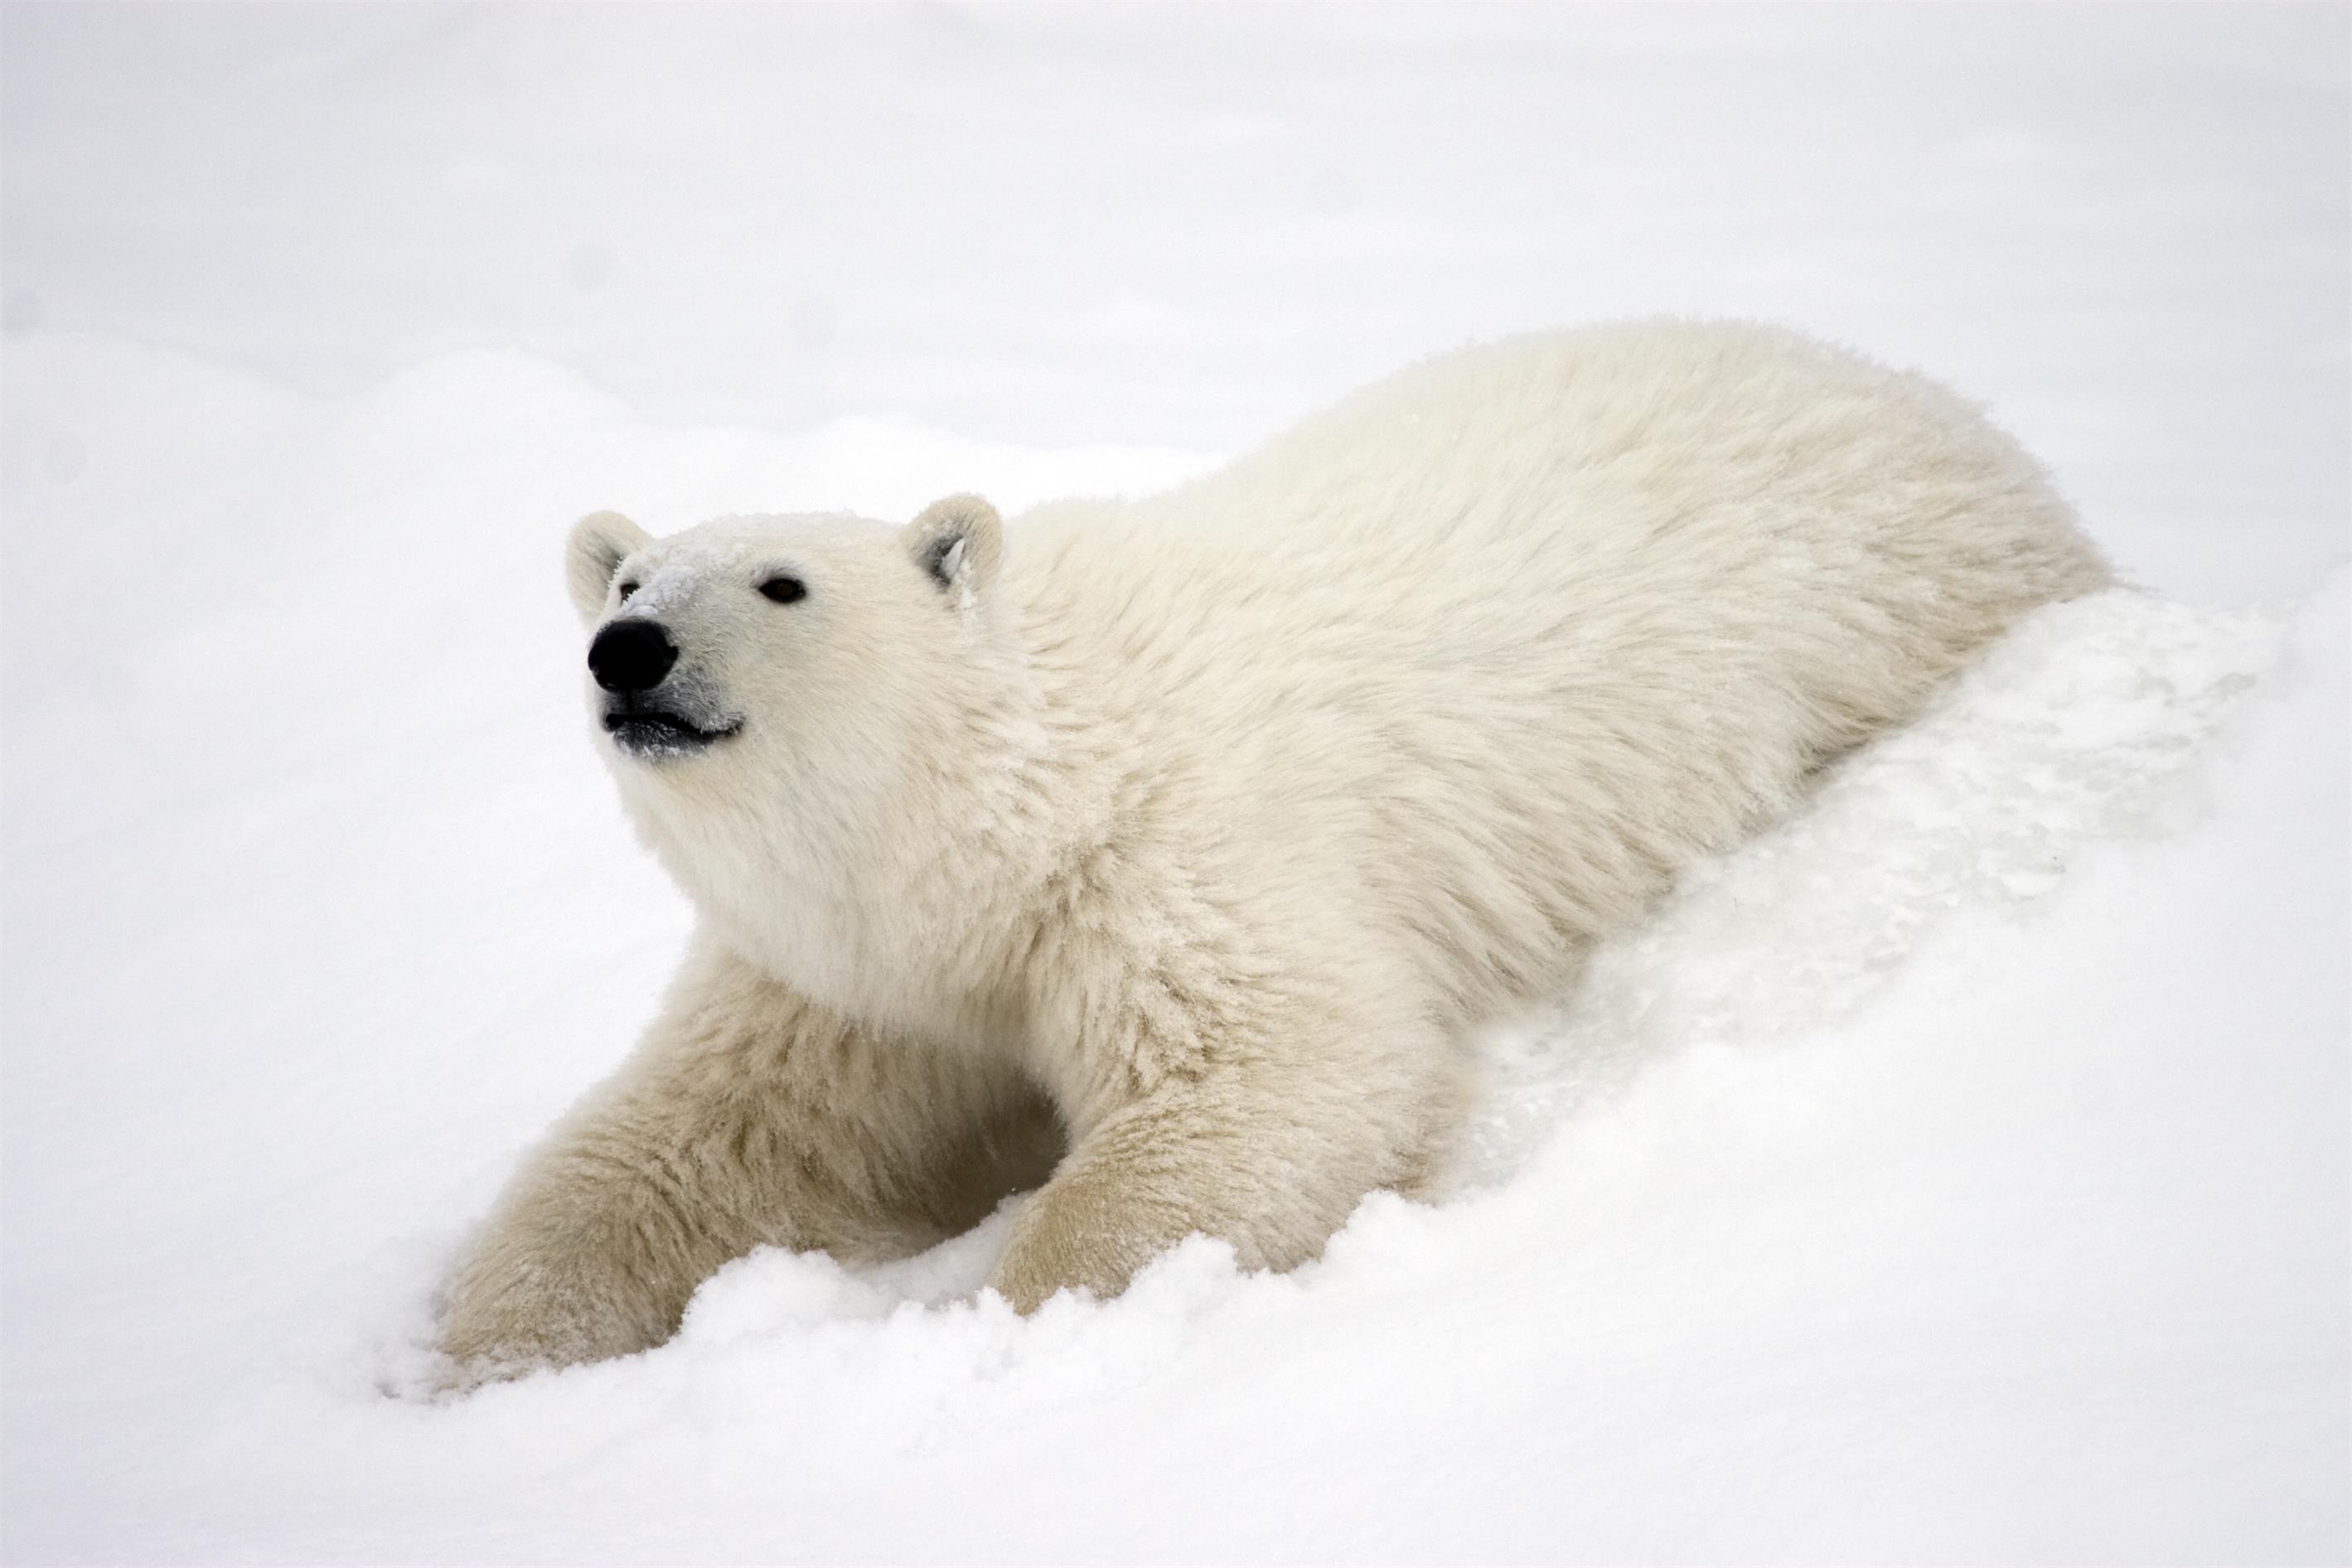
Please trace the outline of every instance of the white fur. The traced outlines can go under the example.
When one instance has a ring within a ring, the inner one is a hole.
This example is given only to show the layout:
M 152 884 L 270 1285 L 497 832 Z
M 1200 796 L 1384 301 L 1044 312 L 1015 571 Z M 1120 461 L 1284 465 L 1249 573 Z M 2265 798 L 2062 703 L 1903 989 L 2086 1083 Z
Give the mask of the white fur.
M 1781 331 L 1732 324 L 1643 323 L 1516 341 L 1431 361 L 1370 388 L 1213 477 L 1139 504 L 1059 503 L 1003 531 L 983 502 L 954 497 L 898 532 L 852 519 L 727 519 L 657 542 L 607 513 L 576 531 L 570 577 L 591 622 L 612 614 L 619 582 L 680 642 L 679 689 L 742 731 L 699 754 L 654 762 L 608 751 L 633 819 L 704 917 L 695 952 L 640 1054 L 525 1167 L 459 1279 L 446 1342 L 478 1365 L 508 1367 L 619 1352 L 666 1336 L 698 1279 L 758 1240 L 871 1256 L 923 1244 L 1063 1159 L 1021 1216 L 995 1280 L 1024 1310 L 1063 1286 L 1115 1292 L 1150 1256 L 1195 1229 L 1229 1238 L 1246 1266 L 1287 1267 L 1313 1255 L 1367 1190 L 1418 1184 L 1442 1157 L 1464 1100 L 1462 1039 L 1471 1025 L 1567 986 L 1593 939 L 1638 917 L 1684 864 L 1729 846 L 1789 805 L 1818 767 L 1916 710 L 1942 678 L 2029 608 L 2103 584 L 2106 573 L 2035 464 L 1950 392 Z M 783 568 L 808 583 L 805 601 L 772 605 L 755 585 Z

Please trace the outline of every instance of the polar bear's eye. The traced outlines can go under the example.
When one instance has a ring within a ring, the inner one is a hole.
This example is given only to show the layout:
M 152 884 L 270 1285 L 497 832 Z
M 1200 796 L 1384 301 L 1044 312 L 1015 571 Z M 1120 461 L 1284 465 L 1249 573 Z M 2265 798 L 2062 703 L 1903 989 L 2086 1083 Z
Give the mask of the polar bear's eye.
M 787 574 L 779 574 L 763 581 L 759 586 L 759 591 L 771 601 L 780 604 L 791 604 L 804 598 L 808 590 L 799 578 Z
M 627 582 L 620 584 L 617 591 L 617 602 L 625 603 L 637 591 L 639 584 L 634 582 Z

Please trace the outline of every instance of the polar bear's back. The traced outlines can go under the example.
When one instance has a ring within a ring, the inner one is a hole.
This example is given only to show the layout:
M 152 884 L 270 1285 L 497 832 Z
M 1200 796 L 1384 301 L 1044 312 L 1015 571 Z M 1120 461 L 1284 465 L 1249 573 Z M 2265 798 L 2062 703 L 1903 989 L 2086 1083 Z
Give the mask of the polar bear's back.
M 1935 683 L 2031 607 L 2101 585 L 2105 572 L 2035 464 L 1969 405 L 1934 384 L 1769 327 L 1662 321 L 1519 340 L 1431 360 L 1364 391 L 1216 475 L 1133 508 L 1071 508 L 1041 518 L 1027 578 L 1045 640 L 1071 653 L 1103 710 L 1173 787 L 1214 797 L 1213 816 L 1349 857 L 1370 896 L 1393 900 L 1405 942 L 1469 1004 L 1556 984 L 1560 952 L 1633 914 L 1683 863 L 1732 843 L 1787 803 L 1818 764 L 1916 710 Z
M 1708 525 L 1708 546 L 1734 551 L 1767 539 L 1928 551 L 1997 535 L 2023 549 L 2055 542 L 2072 562 L 2086 554 L 2039 467 L 1972 405 L 1938 384 L 1781 329 L 1747 323 L 1657 321 L 1511 340 L 1433 358 L 1365 389 L 1214 475 L 1146 504 L 1144 511 L 1204 532 L 1286 548 L 1347 549 L 1363 567 L 1437 546 L 1565 567 L 1596 551 L 1639 550 L 1668 524 L 1681 529 L 1678 553 L 1696 544 L 1691 524 Z

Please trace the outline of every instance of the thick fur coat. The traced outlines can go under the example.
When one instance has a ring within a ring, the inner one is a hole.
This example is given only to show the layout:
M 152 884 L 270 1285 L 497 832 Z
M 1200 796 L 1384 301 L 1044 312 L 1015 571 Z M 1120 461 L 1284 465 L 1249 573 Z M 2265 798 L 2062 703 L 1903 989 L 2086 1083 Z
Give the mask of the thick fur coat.
M 622 1353 L 665 1339 L 698 1280 L 761 1242 L 866 1259 L 908 1252 L 971 1226 L 1012 1189 L 1043 1184 L 1021 1212 L 992 1282 L 1024 1310 L 1066 1287 L 1112 1294 L 1157 1252 L 1196 1230 L 1229 1240 L 1245 1267 L 1286 1268 L 1314 1255 L 1367 1191 L 1420 1185 L 1441 1163 L 1467 1100 L 1463 1037 L 1477 1023 L 1566 988 L 1592 942 L 1638 918 L 1684 865 L 1727 847 L 1787 808 L 1822 764 L 1916 710 L 1940 680 L 2024 613 L 2108 580 L 2039 467 L 1969 404 L 1936 384 L 1776 329 L 1653 322 L 1520 340 L 1437 358 L 1370 388 L 1219 473 L 1149 501 L 1049 505 L 1004 531 L 984 501 L 953 497 L 900 530 L 847 518 L 730 518 L 658 542 L 609 513 L 574 531 L 570 584 L 594 637 L 593 705 L 628 811 L 702 920 L 666 1006 L 632 1060 L 563 1121 L 517 1175 L 453 1284 L 446 1347 L 485 1373 Z

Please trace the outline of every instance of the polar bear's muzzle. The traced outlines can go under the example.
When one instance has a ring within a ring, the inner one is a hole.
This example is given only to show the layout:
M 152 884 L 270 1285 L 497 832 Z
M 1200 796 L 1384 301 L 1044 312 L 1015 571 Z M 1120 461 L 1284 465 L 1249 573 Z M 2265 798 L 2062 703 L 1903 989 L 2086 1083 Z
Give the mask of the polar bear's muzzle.
M 698 751 L 740 731 L 742 721 L 712 713 L 697 681 L 674 678 L 679 649 L 660 623 L 638 616 L 607 623 L 592 642 L 588 655 L 589 670 L 604 693 L 602 725 L 620 749 L 647 759 L 677 756 Z

